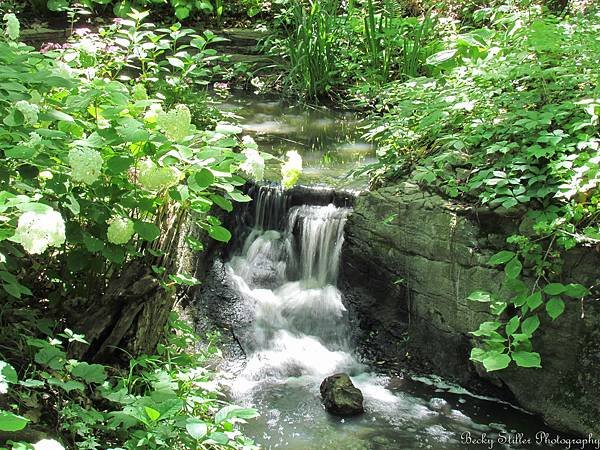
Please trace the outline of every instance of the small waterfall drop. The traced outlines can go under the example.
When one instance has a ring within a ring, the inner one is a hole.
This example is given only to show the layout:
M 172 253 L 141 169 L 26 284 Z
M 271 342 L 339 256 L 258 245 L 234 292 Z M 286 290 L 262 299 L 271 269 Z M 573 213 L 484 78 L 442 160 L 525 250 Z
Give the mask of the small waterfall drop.
M 350 353 L 349 335 L 341 293 L 336 287 L 344 226 L 350 209 L 329 204 L 324 206 L 305 205 L 291 206 L 286 194 L 277 188 L 263 186 L 258 189 L 255 201 L 254 224 L 241 248 L 240 254 L 233 257 L 226 267 L 227 275 L 233 282 L 244 301 L 251 303 L 254 314 L 252 341 L 245 345 L 250 348 L 246 367 L 236 383 L 236 389 L 243 390 L 268 379 L 281 384 L 291 377 L 309 377 L 317 387 L 321 379 L 338 371 L 355 371 L 361 366 Z

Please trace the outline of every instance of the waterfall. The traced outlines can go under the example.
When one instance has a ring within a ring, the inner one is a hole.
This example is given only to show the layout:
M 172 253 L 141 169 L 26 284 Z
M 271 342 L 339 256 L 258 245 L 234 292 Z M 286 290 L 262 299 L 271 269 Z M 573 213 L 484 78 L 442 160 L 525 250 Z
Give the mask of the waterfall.
M 284 382 L 288 377 L 313 376 L 316 384 L 324 377 L 336 372 L 356 370 L 360 365 L 350 352 L 348 326 L 341 294 L 336 285 L 343 241 L 344 225 L 351 209 L 330 204 L 322 206 L 308 205 L 291 206 L 286 194 L 278 188 L 263 186 L 255 191 L 254 224 L 239 252 L 226 266 L 227 275 L 244 301 L 250 303 L 254 314 L 252 341 L 246 345 L 251 349 L 242 378 L 248 383 L 241 382 L 236 384 L 249 386 L 269 378 L 273 381 Z

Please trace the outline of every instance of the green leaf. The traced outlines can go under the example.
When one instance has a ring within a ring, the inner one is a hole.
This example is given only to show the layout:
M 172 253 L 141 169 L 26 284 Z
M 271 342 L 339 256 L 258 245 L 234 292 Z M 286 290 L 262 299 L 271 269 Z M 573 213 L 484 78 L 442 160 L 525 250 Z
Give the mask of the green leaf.
M 504 353 L 494 352 L 489 352 L 487 356 L 483 358 L 482 362 L 485 368 L 489 372 L 499 370 L 506 368 L 510 363 L 511 359 L 509 355 Z
M 203 422 L 195 420 L 190 420 L 186 425 L 186 429 L 190 436 L 196 439 L 201 439 L 205 437 L 208 431 L 207 424 Z
M 228 241 L 232 238 L 230 231 L 225 228 L 221 226 L 214 226 L 210 228 L 209 232 L 209 236 L 218 241 L 223 242 L 230 242 Z
M 137 234 L 143 239 L 147 241 L 154 241 L 160 234 L 160 228 L 153 223 L 140 221 L 134 221 L 134 229 Z
M 489 264 L 493 265 L 497 265 L 504 264 L 508 262 L 513 259 L 516 255 L 514 252 L 504 250 L 497 253 L 490 258 L 489 263 Z
M 488 292 L 482 291 L 473 291 L 467 298 L 468 300 L 480 302 L 491 302 L 492 300 L 492 296 L 493 295 Z
M 511 354 L 512 358 L 518 366 L 526 368 L 541 368 L 541 359 L 539 353 L 535 352 L 518 351 Z
M 81 378 L 87 383 L 93 383 L 100 384 L 104 382 L 107 378 L 105 371 L 105 366 L 98 364 L 89 364 L 85 362 L 80 362 L 71 369 L 71 374 L 75 377 Z
M 506 333 L 509 337 L 510 336 L 517 330 L 520 324 L 520 318 L 519 316 L 515 316 L 510 319 L 505 328 Z
M 211 171 L 207 169 L 203 168 L 192 177 L 196 185 L 190 187 L 198 189 L 199 190 L 203 190 L 207 188 L 213 184 L 215 180 L 215 178 Z
M 529 317 L 522 322 L 521 327 L 522 332 L 528 336 L 531 337 L 535 331 L 536 331 L 540 324 L 540 321 L 537 315 L 536 315 Z
M 145 405 L 144 409 L 149 418 L 153 421 L 157 421 L 160 417 L 161 416 L 160 412 L 153 408 L 146 406 Z
M 7 411 L 0 410 L 0 431 L 12 432 L 19 431 L 25 428 L 25 427 L 29 421 L 27 418 L 17 415 Z
M 15 370 L 11 365 L 4 361 L 0 361 L 0 394 L 3 394 L 7 392 L 9 383 L 14 384 L 18 382 L 18 378 L 17 374 Z
M 470 358 L 471 360 L 479 362 L 482 362 L 488 352 L 479 347 L 475 347 L 471 349 Z
M 233 205 L 231 201 L 219 195 L 211 195 L 210 198 L 214 203 L 224 210 L 228 212 L 232 212 L 233 210 Z
M 559 297 L 551 297 L 549 301 L 546 304 L 546 310 L 549 316 L 554 320 L 563 313 L 565 308 L 565 304 L 563 300 Z
M 543 303 L 542 296 L 542 292 L 540 291 L 536 291 L 527 297 L 527 301 L 526 302 L 528 307 L 533 311 Z
M 516 257 L 509 261 L 505 267 L 505 271 L 506 277 L 510 279 L 514 279 L 518 277 L 520 274 L 522 270 L 522 265 L 519 259 Z
M 489 336 L 492 332 L 497 330 L 501 325 L 499 322 L 495 321 L 488 321 L 480 324 L 479 329 L 475 331 L 470 333 L 476 336 Z
M 572 298 L 582 298 L 588 295 L 589 295 L 589 290 L 582 285 L 580 284 L 576 284 L 572 283 L 565 286 L 565 288 L 564 295 L 566 295 Z
M 548 294 L 549 295 L 559 295 L 563 293 L 567 288 L 563 284 L 559 283 L 550 283 L 544 287 L 544 293 Z
M 35 354 L 34 359 L 36 363 L 52 368 L 50 369 L 59 370 L 64 366 L 66 362 L 66 353 L 58 348 L 52 346 L 49 344 L 42 348 Z
M 229 419 L 234 418 L 251 419 L 257 417 L 259 414 L 255 409 L 251 408 L 243 408 L 236 405 L 227 405 L 220 410 L 215 414 L 214 419 L 215 423 L 221 423 Z
M 171 66 L 182 69 L 184 68 L 184 63 L 179 58 L 173 57 L 167 57 L 167 59 Z M 188 8 L 177 8 L 178 10 L 181 9 L 186 9 Z M 188 14 L 189 14 L 189 10 L 188 9 Z M 179 18 L 182 19 L 184 18 Z
M 235 192 L 231 192 L 228 194 L 234 201 L 239 202 L 248 202 L 253 201 L 251 197 L 240 192 L 234 191 Z

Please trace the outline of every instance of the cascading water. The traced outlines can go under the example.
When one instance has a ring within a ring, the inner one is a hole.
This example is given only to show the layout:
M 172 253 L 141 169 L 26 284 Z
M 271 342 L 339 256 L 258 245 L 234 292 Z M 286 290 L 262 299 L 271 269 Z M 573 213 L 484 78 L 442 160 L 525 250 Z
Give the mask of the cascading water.
M 351 355 L 348 344 L 348 328 L 344 319 L 345 310 L 340 293 L 335 285 L 337 278 L 344 226 L 349 209 L 336 207 L 332 204 L 325 206 L 308 205 L 289 207 L 286 195 L 276 188 L 263 187 L 258 191 L 255 213 L 255 224 L 242 247 L 241 255 L 233 257 L 227 266 L 227 273 L 244 300 L 251 303 L 255 314 L 253 334 L 247 364 L 237 386 L 240 390 L 264 381 L 284 382 L 287 377 L 314 377 L 316 381 L 336 370 L 356 370 L 359 365 Z
M 495 420 L 518 428 L 526 415 L 509 407 L 477 398 L 454 386 L 446 385 L 441 389 L 403 378 L 392 379 L 372 373 L 356 356 L 351 346 L 350 331 L 342 296 L 336 285 L 346 219 L 351 209 L 332 205 L 294 205 L 280 187 L 261 186 L 254 194 L 253 223 L 236 253 L 226 265 L 226 282 L 233 287 L 243 306 L 253 316 L 250 330 L 240 334 L 238 340 L 246 355 L 245 366 L 230 384 L 233 401 L 259 409 L 261 417 L 246 425 L 246 431 L 266 448 L 303 449 L 360 449 L 463 448 L 460 437 L 470 433 L 478 437 L 484 432 L 492 439 L 507 431 L 505 424 L 482 425 L 475 422 L 471 417 L 489 424 L 490 420 L 481 417 L 494 406 Z M 356 418 L 342 419 L 328 415 L 320 403 L 319 386 L 324 377 L 346 371 L 364 394 L 366 414 Z M 469 448 L 487 448 L 487 444 L 471 444 Z M 499 446 L 495 448 L 531 448 L 527 446 Z

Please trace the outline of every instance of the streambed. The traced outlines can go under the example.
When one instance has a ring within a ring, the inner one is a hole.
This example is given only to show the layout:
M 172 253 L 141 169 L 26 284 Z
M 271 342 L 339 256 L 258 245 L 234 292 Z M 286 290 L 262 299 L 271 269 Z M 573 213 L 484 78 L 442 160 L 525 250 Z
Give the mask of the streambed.
M 386 376 L 360 357 L 355 346 L 342 292 L 336 287 L 346 218 L 352 213 L 351 205 L 313 201 L 317 197 L 329 198 L 325 185 L 361 189 L 365 181 L 341 178 L 349 171 L 374 160 L 374 149 L 360 140 L 357 117 L 326 110 L 286 106 L 277 101 L 243 97 L 230 100 L 221 107 L 240 116 L 245 131 L 254 135 L 262 150 L 280 155 L 293 148 L 303 155 L 306 170 L 301 183 L 320 186 L 307 202 L 291 201 L 290 194 L 275 185 L 264 184 L 252 191 L 253 203 L 238 212 L 238 239 L 231 245 L 221 263 L 222 270 L 207 285 L 222 284 L 228 286 L 224 294 L 216 294 L 213 305 L 236 310 L 229 326 L 243 352 L 227 360 L 228 371 L 235 370 L 235 377 L 229 381 L 229 394 L 236 403 L 257 408 L 261 415 L 245 426 L 245 432 L 267 449 L 418 449 L 502 448 L 507 449 L 551 448 L 536 441 L 537 433 L 557 435 L 538 418 L 500 400 L 477 396 L 435 377 Z M 365 414 L 355 418 L 338 418 L 327 413 L 320 402 L 319 385 L 325 376 L 346 371 L 365 396 Z M 365 150 L 353 153 L 343 150 L 358 147 Z

